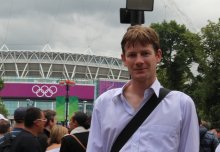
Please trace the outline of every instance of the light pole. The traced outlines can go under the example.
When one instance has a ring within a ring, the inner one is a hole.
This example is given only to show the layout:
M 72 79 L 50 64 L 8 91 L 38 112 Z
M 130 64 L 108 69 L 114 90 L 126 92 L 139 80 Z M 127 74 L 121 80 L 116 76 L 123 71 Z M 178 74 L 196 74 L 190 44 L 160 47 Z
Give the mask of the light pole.
M 33 107 L 34 105 L 34 101 L 30 100 L 31 99 L 26 99 L 27 103 L 27 107 Z
M 86 111 L 87 101 L 83 101 L 83 112 L 86 113 Z
M 66 86 L 66 90 L 65 105 L 65 125 L 67 128 L 68 124 L 68 115 L 69 111 L 68 113 L 69 107 L 69 87 L 75 85 L 75 82 L 71 80 L 63 80 L 62 82 L 61 80 L 59 84 L 62 86 L 66 85 L 64 86 Z

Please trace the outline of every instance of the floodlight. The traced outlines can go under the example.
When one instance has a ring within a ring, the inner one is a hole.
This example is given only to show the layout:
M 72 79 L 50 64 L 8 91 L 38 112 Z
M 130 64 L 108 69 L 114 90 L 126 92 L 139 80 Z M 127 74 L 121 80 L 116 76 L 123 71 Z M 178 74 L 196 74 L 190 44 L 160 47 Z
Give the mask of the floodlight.
M 125 8 L 120 8 L 120 23 L 126 24 L 130 24 L 131 13 L 130 10 L 129 10 Z
M 144 16 L 144 11 L 130 10 L 129 10 L 125 8 L 120 8 L 120 23 L 125 24 L 129 24 L 133 25 L 140 24 L 144 24 L 145 21 Z
M 154 0 L 127 0 L 126 4 L 126 8 L 130 10 L 134 10 L 147 11 L 153 11 L 153 8 Z

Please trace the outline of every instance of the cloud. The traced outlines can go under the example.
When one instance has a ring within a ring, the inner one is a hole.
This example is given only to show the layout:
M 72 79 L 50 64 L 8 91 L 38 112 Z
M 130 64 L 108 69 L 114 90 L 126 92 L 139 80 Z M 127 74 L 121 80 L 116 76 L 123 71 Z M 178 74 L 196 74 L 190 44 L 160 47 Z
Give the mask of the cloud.
M 48 43 L 54 51 L 59 51 L 77 53 L 92 53 L 96 55 L 100 55 L 116 57 L 120 57 L 121 52 L 120 41 L 129 24 L 120 24 L 119 9 L 126 7 L 126 0 L 43 0 L 0 0 L 0 46 L 6 44 L 9 49 L 22 49 L 41 50 Z M 183 1 L 179 0 L 154 0 L 154 12 L 145 12 L 145 25 L 149 25 L 152 23 L 159 23 L 165 20 L 175 20 L 181 24 L 185 24 L 190 29 L 194 29 L 198 30 L 207 24 L 207 20 L 212 20 L 216 21 L 219 17 L 220 11 L 218 7 L 220 4 L 220 0 L 187 0 Z

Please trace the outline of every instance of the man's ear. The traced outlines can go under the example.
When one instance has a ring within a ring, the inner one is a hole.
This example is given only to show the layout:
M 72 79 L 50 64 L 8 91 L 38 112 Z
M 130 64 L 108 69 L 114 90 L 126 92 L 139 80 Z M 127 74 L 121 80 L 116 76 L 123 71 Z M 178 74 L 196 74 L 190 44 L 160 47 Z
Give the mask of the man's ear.
M 77 128 L 79 125 L 77 121 L 75 119 L 73 123 Z
M 121 55 L 121 59 L 123 62 L 124 66 L 127 66 L 125 60 L 126 62 L 125 54 L 123 52 Z
M 160 63 L 162 58 L 162 53 L 161 49 L 158 49 L 157 53 L 156 51 L 157 63 Z

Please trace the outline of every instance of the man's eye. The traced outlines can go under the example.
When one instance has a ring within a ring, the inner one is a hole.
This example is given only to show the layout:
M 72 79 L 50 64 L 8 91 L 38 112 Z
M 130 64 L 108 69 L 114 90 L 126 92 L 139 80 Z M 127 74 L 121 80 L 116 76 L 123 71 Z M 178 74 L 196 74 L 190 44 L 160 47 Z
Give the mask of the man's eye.
M 143 51 L 142 56 L 148 56 L 150 54 L 148 52 L 144 52 Z
M 135 57 L 137 55 L 135 54 L 128 54 L 128 57 Z

